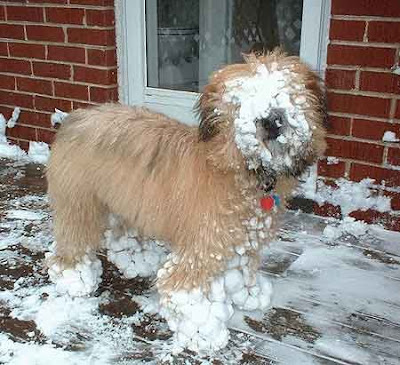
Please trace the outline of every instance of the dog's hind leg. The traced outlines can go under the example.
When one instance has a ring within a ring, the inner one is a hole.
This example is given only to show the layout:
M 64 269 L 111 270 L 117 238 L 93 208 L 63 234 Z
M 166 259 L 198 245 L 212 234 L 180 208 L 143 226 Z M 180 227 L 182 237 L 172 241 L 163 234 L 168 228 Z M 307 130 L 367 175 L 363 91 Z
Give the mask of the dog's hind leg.
M 48 254 L 49 274 L 51 280 L 55 282 L 59 292 L 67 293 L 73 296 L 80 296 L 89 294 L 95 290 L 100 282 L 102 270 L 100 261 L 96 256 L 96 252 L 101 246 L 105 225 L 105 208 L 92 193 L 75 189 L 71 197 L 65 192 L 51 195 L 51 203 L 54 213 L 54 231 L 55 237 L 54 254 Z

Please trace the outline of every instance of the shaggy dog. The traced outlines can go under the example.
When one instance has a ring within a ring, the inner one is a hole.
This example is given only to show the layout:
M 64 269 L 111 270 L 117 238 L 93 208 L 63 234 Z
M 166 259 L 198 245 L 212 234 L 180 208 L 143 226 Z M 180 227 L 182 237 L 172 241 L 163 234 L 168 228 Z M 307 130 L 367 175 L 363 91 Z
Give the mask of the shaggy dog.
M 278 51 L 260 56 L 248 55 L 244 64 L 230 65 L 214 73 L 198 101 L 199 127 L 188 126 L 166 116 L 143 108 L 109 104 L 72 112 L 58 132 L 47 173 L 51 205 L 54 212 L 55 253 L 52 259 L 55 274 L 95 260 L 94 253 L 101 248 L 110 213 L 118 215 L 122 226 L 134 229 L 137 237 L 156 239 L 167 243 L 172 253 L 159 271 L 156 285 L 160 294 L 161 311 L 174 331 L 177 343 L 195 350 L 213 350 L 223 347 L 228 341 L 227 321 L 232 314 L 232 304 L 244 309 L 262 309 L 269 305 L 270 285 L 256 273 L 259 262 L 259 251 L 273 236 L 275 215 L 293 190 L 300 174 L 325 151 L 325 117 L 323 89 L 318 78 L 298 57 L 289 57 Z

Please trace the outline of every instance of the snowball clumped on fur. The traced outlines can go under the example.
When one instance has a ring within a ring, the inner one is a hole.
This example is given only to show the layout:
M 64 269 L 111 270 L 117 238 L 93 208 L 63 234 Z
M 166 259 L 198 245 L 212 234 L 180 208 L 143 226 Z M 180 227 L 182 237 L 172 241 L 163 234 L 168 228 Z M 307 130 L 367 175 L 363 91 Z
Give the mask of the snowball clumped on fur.
M 106 234 L 106 241 L 105 245 L 107 249 L 107 256 L 110 261 L 116 265 L 125 278 L 146 277 L 156 274 L 159 267 L 164 263 L 166 255 L 164 249 L 155 241 L 150 240 L 139 243 L 133 235 L 124 235 L 118 238 L 114 238 L 110 230 Z
M 50 280 L 55 283 L 57 292 L 61 294 L 67 294 L 73 297 L 85 296 L 93 293 L 101 282 L 102 268 L 100 260 L 95 257 L 85 255 L 79 263 L 74 268 L 62 269 L 58 264 L 54 264 L 49 267 L 48 272 Z M 52 253 L 47 253 L 46 258 L 51 260 Z

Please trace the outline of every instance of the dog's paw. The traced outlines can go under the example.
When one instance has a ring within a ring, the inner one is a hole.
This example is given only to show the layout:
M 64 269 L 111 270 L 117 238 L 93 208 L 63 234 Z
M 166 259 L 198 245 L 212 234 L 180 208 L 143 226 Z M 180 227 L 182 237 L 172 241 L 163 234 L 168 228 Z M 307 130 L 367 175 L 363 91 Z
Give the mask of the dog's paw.
M 86 254 L 79 263 L 73 268 L 63 269 L 56 263 L 49 266 L 48 272 L 50 280 L 55 283 L 57 292 L 61 294 L 68 294 L 71 296 L 76 297 L 88 295 L 94 292 L 98 287 L 101 281 L 102 267 L 100 260 L 95 257 L 90 257 Z M 47 254 L 46 258 L 51 259 L 51 254 Z
M 117 239 L 113 238 L 111 234 L 107 234 L 106 239 L 107 257 L 119 270 L 125 278 L 146 277 L 154 275 L 165 260 L 165 251 L 154 241 L 138 242 L 136 238 L 125 235 Z
M 227 345 L 229 338 L 229 333 L 226 324 L 233 314 L 233 308 L 230 302 L 218 300 L 210 295 L 204 295 L 200 289 L 194 289 L 190 291 L 182 290 L 165 294 L 161 299 L 161 313 L 167 321 L 174 334 L 175 343 L 180 347 L 189 349 L 198 352 L 205 352 L 209 353 L 221 349 Z

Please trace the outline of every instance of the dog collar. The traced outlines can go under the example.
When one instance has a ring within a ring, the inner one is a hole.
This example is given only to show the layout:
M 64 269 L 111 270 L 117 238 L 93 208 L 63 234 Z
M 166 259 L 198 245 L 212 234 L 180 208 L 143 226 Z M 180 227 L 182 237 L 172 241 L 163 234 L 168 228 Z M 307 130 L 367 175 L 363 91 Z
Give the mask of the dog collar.
M 280 203 L 280 199 L 278 195 L 276 194 L 272 194 L 261 198 L 260 203 L 262 209 L 267 211 L 271 210 L 275 207 L 279 207 Z

